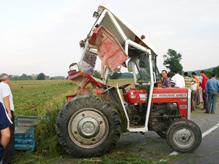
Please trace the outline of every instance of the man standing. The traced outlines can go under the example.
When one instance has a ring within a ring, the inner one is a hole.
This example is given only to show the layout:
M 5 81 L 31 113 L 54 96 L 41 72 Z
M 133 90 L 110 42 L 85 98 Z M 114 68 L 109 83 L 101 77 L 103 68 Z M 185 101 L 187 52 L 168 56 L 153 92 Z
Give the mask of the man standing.
M 183 76 L 181 75 L 176 71 L 174 71 L 174 75 L 171 79 L 171 82 L 175 84 L 174 87 L 181 88 L 185 88 L 185 81 Z
M 2 103 L 2 101 L 0 101 L 0 135 L 1 133 L 0 142 L 0 163 L 4 163 L 3 162 L 2 160 L 5 152 L 5 149 L 10 141 L 10 130 L 11 122 L 9 116 L 8 116 L 4 107 Z M 0 100 L 2 100 L 2 93 L 0 89 Z
M 191 89 L 191 85 L 192 86 L 194 82 L 193 78 L 189 76 L 188 72 L 184 72 L 185 88 L 186 86 L 187 89 Z
M 196 97 L 197 85 L 194 80 L 193 78 L 188 75 L 188 72 L 185 72 L 184 74 L 185 84 L 187 89 L 191 89 L 192 92 L 191 93 L 192 110 L 193 111 L 195 110 L 196 106 Z
M 217 94 L 219 91 L 219 82 L 216 78 L 216 74 L 214 73 L 213 72 L 210 81 L 209 79 L 206 85 L 206 92 L 208 95 L 208 104 L 207 113 L 211 113 L 213 114 L 215 113 L 216 105 Z
M 201 71 L 202 80 L 201 85 L 202 90 L 203 94 L 203 100 L 204 104 L 203 109 L 204 107 L 205 112 L 207 112 L 207 93 L 205 92 L 206 86 L 208 79 L 208 78 L 204 71 Z
M 192 77 L 193 77 L 196 84 L 196 88 L 197 86 L 196 91 L 196 105 L 199 105 L 200 103 L 200 96 L 199 92 L 200 86 L 200 80 L 196 73 L 194 72 L 192 72 Z
M 9 84 L 10 86 L 10 79 L 8 74 L 3 73 L 3 74 L 0 75 L 0 88 L 2 95 L 0 100 L 4 107 L 6 111 L 9 118 L 14 122 L 14 114 L 13 116 L 14 109 L 13 96 Z M 7 147 L 6 148 L 5 154 L 3 158 L 3 163 L 5 164 L 9 164 L 13 161 L 12 160 L 14 153 L 14 124 L 11 124 L 10 129 L 11 136 L 10 141 Z

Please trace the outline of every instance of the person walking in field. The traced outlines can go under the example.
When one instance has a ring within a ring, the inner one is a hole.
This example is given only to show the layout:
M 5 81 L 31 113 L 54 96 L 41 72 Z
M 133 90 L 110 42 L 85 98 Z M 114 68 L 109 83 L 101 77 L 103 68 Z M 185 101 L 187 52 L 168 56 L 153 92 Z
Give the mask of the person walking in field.
M 207 81 L 208 83 L 208 78 L 204 71 L 201 71 L 202 80 L 201 85 L 203 97 L 203 104 L 204 102 L 203 107 L 205 111 L 206 113 L 207 111 L 207 93 L 205 92 Z
M 207 93 L 208 101 L 208 107 L 206 113 L 210 113 L 214 114 L 216 109 L 216 105 L 217 93 L 219 93 L 219 82 L 216 78 L 216 74 L 214 73 L 213 72 L 210 81 L 209 79 L 206 85 L 206 89 L 205 87 L 206 91 L 205 92 Z
M 11 138 L 10 136 L 10 141 L 5 150 L 5 153 L 3 159 L 3 163 L 6 164 L 10 164 L 12 161 L 14 153 L 14 123 L 13 125 L 14 119 L 14 113 L 13 115 L 14 109 L 13 96 L 9 84 L 10 86 L 10 79 L 8 74 L 4 73 L 0 75 L 0 90 L 1 94 L 0 97 L 0 101 L 4 108 L 6 112 L 6 116 L 7 116 L 11 123 L 10 128 L 10 132 Z

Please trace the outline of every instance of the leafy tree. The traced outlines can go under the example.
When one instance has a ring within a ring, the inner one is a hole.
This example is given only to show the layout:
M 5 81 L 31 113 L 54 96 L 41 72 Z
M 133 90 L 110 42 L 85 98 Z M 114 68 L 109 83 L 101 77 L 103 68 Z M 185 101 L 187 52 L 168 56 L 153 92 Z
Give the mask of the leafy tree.
M 167 55 L 166 53 L 163 57 L 164 57 L 164 64 L 163 62 L 164 66 L 165 66 L 169 69 L 171 74 L 174 72 L 178 72 L 178 73 L 182 74 L 183 70 L 183 67 L 181 63 L 180 62 L 182 58 L 182 55 L 174 50 L 172 49 L 168 49 Z
M 209 79 L 211 76 L 212 72 L 210 71 L 205 71 L 205 73 L 208 77 Z
M 218 66 L 214 68 L 212 72 L 216 74 L 217 77 L 219 77 L 219 66 Z
M 46 75 L 44 73 L 40 73 L 37 77 L 37 80 L 45 80 L 46 79 Z
M 32 77 L 24 73 L 19 77 L 19 80 L 31 80 L 32 78 Z

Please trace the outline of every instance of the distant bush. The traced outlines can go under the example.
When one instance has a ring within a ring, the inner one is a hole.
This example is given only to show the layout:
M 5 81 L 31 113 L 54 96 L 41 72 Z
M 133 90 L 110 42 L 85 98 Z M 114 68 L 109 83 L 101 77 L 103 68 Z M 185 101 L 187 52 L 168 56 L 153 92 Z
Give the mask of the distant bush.
M 65 80 L 67 78 L 64 76 L 54 76 L 49 78 L 51 79 L 49 80 Z
M 45 80 L 46 79 L 46 75 L 44 73 L 40 73 L 37 77 L 37 80 Z
M 30 75 L 24 74 L 24 73 L 20 76 L 16 75 L 12 75 L 9 77 L 13 80 L 34 80 L 34 77 Z
M 49 80 L 50 78 L 50 77 L 46 75 L 43 73 L 38 74 L 38 75 L 36 74 L 28 75 L 24 73 L 23 74 L 19 76 L 20 75 L 10 75 L 11 80 Z M 52 76 L 52 80 L 62 79 L 66 79 L 65 78 L 64 76 L 54 76 L 53 78 Z
M 219 77 L 219 66 L 218 66 L 214 68 L 212 72 L 216 74 L 217 77 Z

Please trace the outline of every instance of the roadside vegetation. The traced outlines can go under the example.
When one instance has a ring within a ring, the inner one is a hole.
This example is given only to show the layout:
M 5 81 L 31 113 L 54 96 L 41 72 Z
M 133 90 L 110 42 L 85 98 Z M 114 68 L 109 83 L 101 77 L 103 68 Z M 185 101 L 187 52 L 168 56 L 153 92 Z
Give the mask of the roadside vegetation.
M 37 150 L 33 153 L 16 152 L 16 156 L 15 163 L 45 163 L 38 159 L 45 157 L 45 159 L 53 156 L 53 157 L 58 155 L 57 139 L 55 133 L 55 122 L 57 114 L 60 108 L 64 105 L 66 96 L 72 93 L 72 90 L 77 86 L 70 81 L 64 80 L 42 80 L 44 81 L 36 80 L 27 80 L 23 81 L 12 81 L 12 88 L 14 96 L 15 108 L 16 110 L 15 115 L 35 116 L 39 116 L 39 122 L 36 128 Z

